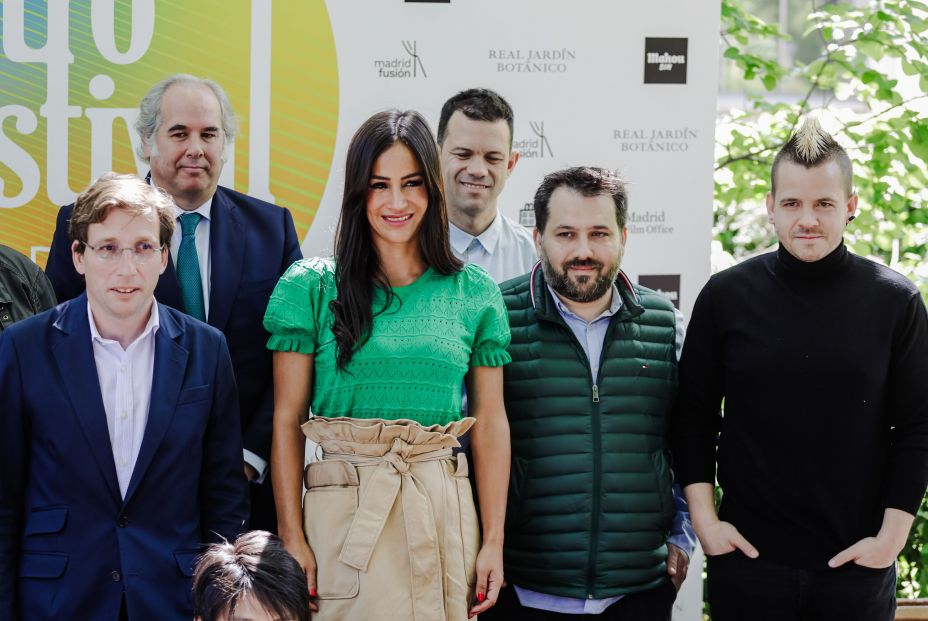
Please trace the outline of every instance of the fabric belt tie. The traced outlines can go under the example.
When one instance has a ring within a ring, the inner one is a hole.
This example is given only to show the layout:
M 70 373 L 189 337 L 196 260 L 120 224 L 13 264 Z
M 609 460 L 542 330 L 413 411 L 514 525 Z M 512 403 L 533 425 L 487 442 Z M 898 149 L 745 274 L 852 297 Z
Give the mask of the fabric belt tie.
M 410 464 L 452 459 L 451 448 L 435 450 L 413 455 L 417 445 L 410 444 L 399 438 L 394 438 L 390 451 L 381 457 L 327 452 L 324 458 L 345 460 L 356 466 L 375 466 L 376 469 L 369 479 L 339 555 L 339 561 L 360 571 L 367 571 L 373 550 L 381 534 L 387 518 L 397 499 L 401 497 L 414 591 L 412 598 L 413 604 L 442 601 L 442 580 L 436 579 L 441 572 L 438 538 L 431 503 L 421 484 L 410 471 Z

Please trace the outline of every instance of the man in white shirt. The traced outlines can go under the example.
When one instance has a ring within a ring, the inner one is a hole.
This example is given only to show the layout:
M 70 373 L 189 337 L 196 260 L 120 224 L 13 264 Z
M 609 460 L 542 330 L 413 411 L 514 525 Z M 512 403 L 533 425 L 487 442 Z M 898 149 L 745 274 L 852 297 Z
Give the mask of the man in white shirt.
M 497 200 L 519 159 L 519 153 L 511 149 L 513 134 L 513 110 L 499 94 L 487 89 L 470 89 L 461 92 L 449 99 L 442 108 L 438 128 L 438 138 L 447 205 L 451 246 L 456 256 L 463 261 L 481 266 L 499 283 L 529 272 L 538 259 L 530 231 L 498 212 Z
M 52 309 L 11 326 L 0 338 L 0 619 L 47 621 L 54 619 L 189 620 L 193 615 L 190 592 L 193 561 L 203 543 L 233 538 L 243 529 L 248 513 L 235 379 L 225 338 L 218 330 L 155 301 L 153 291 L 168 263 L 168 247 L 174 227 L 173 200 L 137 176 L 107 173 L 77 198 L 69 226 L 73 265 L 86 281 L 86 292 Z

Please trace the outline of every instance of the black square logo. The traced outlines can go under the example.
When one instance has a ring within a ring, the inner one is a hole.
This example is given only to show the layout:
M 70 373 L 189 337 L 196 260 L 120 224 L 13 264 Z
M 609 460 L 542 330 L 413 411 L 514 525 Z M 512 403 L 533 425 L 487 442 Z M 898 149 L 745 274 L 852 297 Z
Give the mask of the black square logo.
M 649 288 L 653 290 L 657 293 L 666 297 L 679 309 L 681 276 L 679 275 L 639 275 L 638 280 L 638 284 Z
M 644 83 L 663 84 L 685 84 L 687 80 L 687 62 L 688 38 L 657 38 L 647 37 L 645 41 L 645 56 Z

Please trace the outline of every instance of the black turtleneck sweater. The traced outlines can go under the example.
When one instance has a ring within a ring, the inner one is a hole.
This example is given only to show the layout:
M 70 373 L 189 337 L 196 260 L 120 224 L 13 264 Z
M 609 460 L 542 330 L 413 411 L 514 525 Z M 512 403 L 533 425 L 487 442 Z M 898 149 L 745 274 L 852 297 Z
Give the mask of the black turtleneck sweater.
M 928 482 L 928 316 L 919 291 L 906 278 L 887 268 L 852 254 L 843 245 L 814 264 L 800 261 L 783 249 L 754 258 L 713 276 L 698 297 L 691 317 L 680 364 L 680 393 L 673 421 L 673 449 L 681 485 L 715 481 L 718 460 L 718 481 L 724 493 L 719 517 L 733 524 L 769 560 L 799 567 L 824 567 L 833 555 L 864 537 L 877 535 L 885 507 L 916 513 Z M 717 414 L 724 398 L 724 416 Z

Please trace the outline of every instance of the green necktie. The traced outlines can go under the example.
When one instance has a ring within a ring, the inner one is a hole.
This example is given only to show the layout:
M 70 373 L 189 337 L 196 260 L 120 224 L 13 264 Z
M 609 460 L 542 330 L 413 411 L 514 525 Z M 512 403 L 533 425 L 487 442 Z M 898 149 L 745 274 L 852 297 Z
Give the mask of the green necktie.
M 202 321 L 206 320 L 203 296 L 201 275 L 197 253 L 195 233 L 198 224 L 202 217 L 199 213 L 186 213 L 179 217 L 182 229 L 182 238 L 177 257 L 177 272 L 185 308 L 188 314 Z

